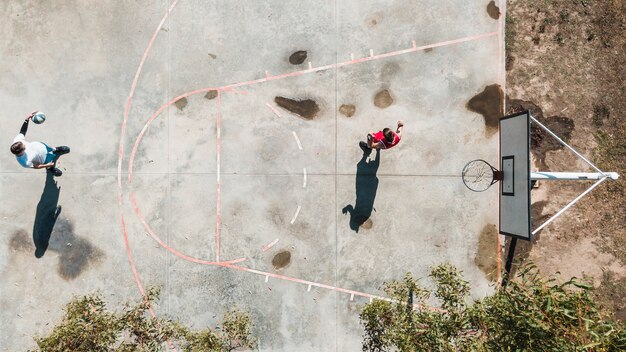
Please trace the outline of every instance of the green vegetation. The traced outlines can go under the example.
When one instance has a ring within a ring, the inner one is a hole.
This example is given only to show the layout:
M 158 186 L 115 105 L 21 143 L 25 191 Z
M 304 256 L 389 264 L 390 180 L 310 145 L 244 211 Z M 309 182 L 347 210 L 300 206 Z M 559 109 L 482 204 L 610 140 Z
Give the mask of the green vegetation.
M 35 338 L 39 351 L 51 352 L 72 351 L 98 352 L 111 351 L 123 352 L 138 351 L 168 351 L 168 345 L 177 347 L 178 351 L 231 351 L 242 348 L 251 349 L 256 347 L 256 341 L 251 333 L 252 323 L 247 313 L 235 310 L 226 313 L 222 322 L 221 329 L 194 331 L 177 322 L 165 319 L 154 318 L 147 313 L 151 304 L 158 299 L 159 291 L 151 288 L 146 295 L 146 299 L 134 305 L 128 305 L 120 312 L 110 312 L 102 298 L 96 295 L 90 295 L 74 299 L 65 307 L 65 314 L 61 323 L 53 328 L 48 336 Z
M 594 300 L 590 284 L 574 278 L 562 284 L 558 284 L 552 279 L 543 279 L 531 263 L 520 268 L 507 287 L 499 289 L 493 295 L 468 304 L 469 284 L 463 280 L 459 271 L 450 265 L 446 264 L 433 268 L 430 275 L 436 286 L 434 294 L 423 288 L 409 274 L 401 281 L 386 283 L 386 291 L 393 301 L 376 300 L 364 306 L 360 314 L 361 321 L 365 329 L 363 351 L 614 351 L 626 351 L 626 331 L 623 324 L 602 317 Z M 427 302 L 432 297 L 439 302 L 440 308 L 433 307 Z

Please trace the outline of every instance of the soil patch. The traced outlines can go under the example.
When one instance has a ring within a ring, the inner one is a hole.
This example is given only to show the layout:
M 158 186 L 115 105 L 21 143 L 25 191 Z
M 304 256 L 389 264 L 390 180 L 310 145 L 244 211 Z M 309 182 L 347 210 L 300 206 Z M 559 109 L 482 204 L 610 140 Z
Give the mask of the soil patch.
M 272 264 L 275 270 L 279 270 L 286 267 L 290 264 L 291 260 L 291 252 L 284 250 L 278 253 L 274 256 L 272 260 Z
M 471 111 L 481 114 L 483 116 L 486 127 L 487 135 L 489 136 L 497 132 L 499 120 L 503 115 L 504 109 L 502 102 L 503 93 L 501 87 L 497 84 L 493 84 L 488 86 L 480 93 L 471 98 L 466 104 L 466 108 Z
M 27 253 L 30 252 L 34 252 L 35 248 L 33 241 L 30 237 L 27 231 L 22 229 L 14 232 L 11 237 L 9 241 L 9 247 L 12 251 L 17 252 L 23 252 Z
M 482 230 L 479 239 L 478 247 L 474 261 L 479 268 L 486 276 L 490 281 L 495 282 L 498 276 L 497 268 L 498 256 L 497 258 L 498 238 L 498 232 L 495 224 L 486 224 Z
M 211 100 L 217 97 L 218 95 L 218 91 L 216 90 L 209 90 L 205 96 L 206 99 Z
M 314 101 L 310 99 L 302 100 L 296 100 L 278 96 L 275 99 L 275 103 L 279 106 L 306 119 L 313 119 L 320 110 L 318 104 Z
M 497 20 L 499 18 L 501 14 L 499 8 L 495 5 L 495 1 L 491 1 L 487 6 L 487 12 L 492 19 L 496 19 Z
M 184 97 L 179 99 L 174 103 L 177 108 L 182 111 L 188 104 L 188 100 Z
M 339 112 L 347 117 L 351 117 L 355 114 L 356 108 L 354 105 L 350 104 L 344 104 L 340 106 L 339 111 Z
M 297 51 L 292 54 L 291 54 L 289 58 L 289 62 L 293 65 L 299 65 L 303 63 L 307 58 L 307 51 Z
M 428 48 L 424 49 L 424 52 L 427 53 L 434 51 L 433 50 L 432 46 L 431 48 Z
M 552 116 L 548 118 L 544 117 L 542 108 L 533 102 L 507 98 L 507 113 L 514 113 L 529 110 L 532 116 L 566 142 L 570 140 L 575 127 L 574 122 L 571 118 L 559 116 Z M 537 161 L 540 168 L 544 171 L 549 171 L 549 166 L 545 163 L 546 154 L 551 151 L 561 150 L 564 146 L 542 129 L 535 124 L 531 122 L 531 150 Z
M 388 107 L 393 104 L 394 101 L 389 91 L 390 90 L 385 89 L 377 93 L 374 98 L 374 105 L 378 107 L 379 108 L 384 109 Z

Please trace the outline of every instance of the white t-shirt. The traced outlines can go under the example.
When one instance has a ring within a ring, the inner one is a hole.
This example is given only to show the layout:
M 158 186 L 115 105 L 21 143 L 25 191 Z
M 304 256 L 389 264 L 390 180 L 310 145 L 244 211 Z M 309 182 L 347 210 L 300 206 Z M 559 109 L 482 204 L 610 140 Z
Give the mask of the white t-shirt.
M 35 165 L 32 163 L 44 164 L 45 162 L 48 151 L 45 144 L 36 141 L 34 142 L 27 142 L 24 135 L 20 133 L 14 138 L 13 143 L 17 142 L 21 142 L 25 145 L 25 149 L 24 153 L 20 156 L 15 156 L 20 165 L 26 168 L 31 168 Z

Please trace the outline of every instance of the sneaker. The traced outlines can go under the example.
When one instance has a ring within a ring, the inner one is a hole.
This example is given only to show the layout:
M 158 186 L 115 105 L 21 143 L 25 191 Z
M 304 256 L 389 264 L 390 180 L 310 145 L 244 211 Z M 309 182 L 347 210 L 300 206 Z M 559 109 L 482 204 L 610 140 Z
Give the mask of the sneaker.
M 370 149 L 366 142 L 362 141 L 360 141 L 359 144 L 360 148 L 365 152 L 367 152 L 371 151 L 371 147 Z
M 66 154 L 70 152 L 70 148 L 66 146 L 60 146 L 56 148 L 55 149 L 54 153 L 58 155 L 61 155 Z
M 50 168 L 46 169 L 54 175 L 52 176 L 59 177 L 62 175 L 62 171 L 59 169 L 54 167 L 50 167 Z

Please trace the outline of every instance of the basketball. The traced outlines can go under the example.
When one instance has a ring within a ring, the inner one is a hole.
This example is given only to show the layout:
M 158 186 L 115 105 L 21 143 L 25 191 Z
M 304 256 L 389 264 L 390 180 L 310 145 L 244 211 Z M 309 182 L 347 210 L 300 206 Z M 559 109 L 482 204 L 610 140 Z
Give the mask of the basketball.
M 42 112 L 39 112 L 35 113 L 32 119 L 32 121 L 36 124 L 40 124 L 44 122 L 46 118 L 45 114 Z

